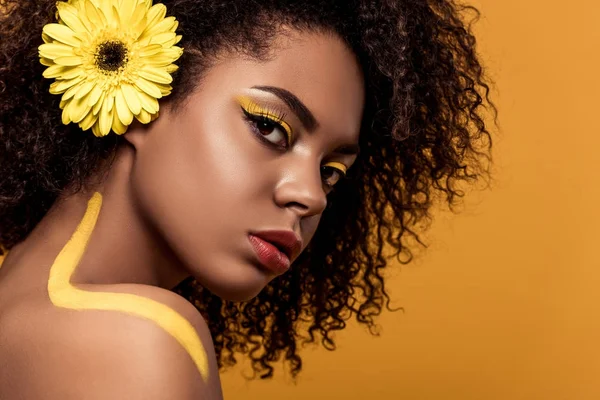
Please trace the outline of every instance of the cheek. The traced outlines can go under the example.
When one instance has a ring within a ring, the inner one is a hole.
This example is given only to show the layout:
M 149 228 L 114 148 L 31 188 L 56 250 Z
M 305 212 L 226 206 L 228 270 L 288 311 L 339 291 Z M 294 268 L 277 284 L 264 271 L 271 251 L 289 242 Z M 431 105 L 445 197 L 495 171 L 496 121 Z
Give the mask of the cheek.
M 160 152 L 159 167 L 164 181 L 168 182 L 173 191 L 172 195 L 178 197 L 183 196 L 199 204 L 212 200 L 226 201 L 242 194 L 243 185 L 246 180 L 245 173 L 252 173 L 252 165 L 247 158 L 247 152 L 243 147 L 238 139 L 239 133 L 233 125 L 217 119 L 195 117 L 188 124 L 182 123 L 175 125 L 176 131 L 163 137 L 155 150 Z
M 137 156 L 133 180 L 137 197 L 143 204 L 149 219 L 164 227 L 163 233 L 174 235 L 173 240 L 180 241 L 183 236 L 190 235 L 196 238 L 196 244 L 212 244 L 215 239 L 223 240 L 219 233 L 234 229 L 243 228 L 250 210 L 255 209 L 267 185 L 262 183 L 267 179 L 256 155 L 255 144 L 248 141 L 249 135 L 243 121 L 221 121 L 217 118 L 198 116 L 190 117 L 187 122 L 174 121 L 161 131 L 152 132 Z

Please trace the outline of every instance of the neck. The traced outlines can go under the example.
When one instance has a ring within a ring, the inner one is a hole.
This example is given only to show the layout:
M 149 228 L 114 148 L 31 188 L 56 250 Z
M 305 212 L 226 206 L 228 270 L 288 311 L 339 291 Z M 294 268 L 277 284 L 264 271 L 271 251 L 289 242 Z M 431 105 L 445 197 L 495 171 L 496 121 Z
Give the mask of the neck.
M 91 236 L 88 246 L 71 280 L 71 284 L 111 284 L 130 283 L 150 285 L 171 289 L 190 275 L 184 270 L 153 228 L 139 211 L 129 183 L 129 177 L 135 161 L 135 150 L 124 144 L 119 149 L 115 160 L 105 180 L 91 190 L 82 191 L 70 196 L 59 198 L 27 239 L 15 247 L 11 252 L 19 253 L 31 261 L 19 263 L 25 265 L 40 265 L 32 260 L 44 260 L 41 264 L 50 266 L 55 259 L 45 260 L 50 255 L 55 257 L 70 238 L 85 214 L 89 200 L 96 191 L 102 195 L 102 204 L 96 225 Z

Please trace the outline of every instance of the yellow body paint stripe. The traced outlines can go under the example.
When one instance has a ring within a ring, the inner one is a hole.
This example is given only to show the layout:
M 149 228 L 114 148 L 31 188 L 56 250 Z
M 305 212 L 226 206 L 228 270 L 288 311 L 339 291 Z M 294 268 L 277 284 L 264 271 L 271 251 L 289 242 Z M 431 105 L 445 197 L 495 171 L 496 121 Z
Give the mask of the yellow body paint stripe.
M 161 303 L 145 297 L 126 293 L 100 292 L 94 292 L 82 290 L 71 285 L 70 280 L 85 251 L 99 214 L 102 202 L 102 197 L 100 193 L 96 192 L 89 201 L 86 213 L 72 236 L 56 258 L 50 270 L 48 285 L 48 291 L 50 299 L 55 306 L 79 310 L 110 310 L 119 311 L 153 321 L 174 337 L 185 349 L 191 357 L 205 381 L 208 379 L 208 361 L 205 349 L 195 329 L 188 320 L 171 308 Z
M 8 252 L 1 244 L 0 246 L 0 250 L 2 250 L 3 254 L 4 255 L 0 255 L 0 268 L 1 268 L 4 261 L 8 254 Z

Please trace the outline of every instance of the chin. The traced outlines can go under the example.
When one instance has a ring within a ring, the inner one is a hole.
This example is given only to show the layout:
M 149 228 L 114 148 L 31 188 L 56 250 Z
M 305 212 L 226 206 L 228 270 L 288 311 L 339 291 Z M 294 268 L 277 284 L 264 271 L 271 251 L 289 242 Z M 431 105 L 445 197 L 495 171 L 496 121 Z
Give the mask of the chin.
M 200 274 L 194 277 L 199 283 L 213 294 L 225 301 L 240 302 L 248 301 L 256 297 L 275 276 L 268 273 L 255 265 L 243 263 L 236 263 L 217 269 L 211 274 Z
M 261 292 L 264 287 L 259 288 L 261 289 L 255 290 L 247 290 L 243 291 L 239 290 L 233 291 L 212 292 L 223 300 L 225 301 L 238 302 L 243 302 L 251 300 L 257 296 Z
M 240 302 L 248 301 L 256 297 L 264 288 L 268 283 L 268 281 L 259 283 L 255 282 L 249 282 L 223 282 L 219 285 L 213 286 L 205 286 L 209 291 L 220 298 L 225 301 Z

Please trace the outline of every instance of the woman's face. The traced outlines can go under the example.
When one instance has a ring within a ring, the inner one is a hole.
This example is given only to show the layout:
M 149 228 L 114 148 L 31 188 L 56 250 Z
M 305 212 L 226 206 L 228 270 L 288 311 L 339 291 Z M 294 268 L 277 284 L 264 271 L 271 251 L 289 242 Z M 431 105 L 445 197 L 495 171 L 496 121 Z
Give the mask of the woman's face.
M 142 215 L 157 231 L 171 249 L 177 261 L 207 289 L 226 300 L 242 301 L 254 297 L 275 277 L 285 270 L 287 259 L 264 242 L 281 240 L 263 235 L 264 231 L 279 230 L 294 234 L 301 242 L 300 251 L 305 248 L 313 236 L 327 203 L 327 194 L 344 169 L 352 165 L 356 157 L 353 147 L 357 146 L 364 99 L 362 73 L 353 55 L 340 39 L 331 35 L 292 32 L 276 39 L 274 56 L 267 63 L 236 56 L 224 57 L 206 72 L 199 87 L 182 108 L 176 111 L 162 110 L 160 118 L 147 129 L 134 129 L 125 136 L 137 150 L 131 181 L 134 196 Z M 291 262 L 298 256 L 299 251 L 292 251 Z

